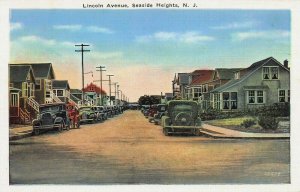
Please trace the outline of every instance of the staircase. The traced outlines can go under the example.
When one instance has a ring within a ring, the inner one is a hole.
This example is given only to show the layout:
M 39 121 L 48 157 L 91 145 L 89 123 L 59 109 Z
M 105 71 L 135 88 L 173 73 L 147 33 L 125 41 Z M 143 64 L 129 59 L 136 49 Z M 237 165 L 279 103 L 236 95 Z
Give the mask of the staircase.
M 33 97 L 29 97 L 27 100 L 28 105 L 33 108 L 36 112 L 39 112 L 39 103 L 36 102 Z
M 61 103 L 62 101 L 54 94 L 52 93 L 54 92 L 50 92 L 50 95 L 52 99 L 53 99 L 55 103 Z
M 31 120 L 30 113 L 29 112 L 20 108 L 19 111 L 20 109 L 20 119 L 22 124 L 31 124 L 32 118 Z

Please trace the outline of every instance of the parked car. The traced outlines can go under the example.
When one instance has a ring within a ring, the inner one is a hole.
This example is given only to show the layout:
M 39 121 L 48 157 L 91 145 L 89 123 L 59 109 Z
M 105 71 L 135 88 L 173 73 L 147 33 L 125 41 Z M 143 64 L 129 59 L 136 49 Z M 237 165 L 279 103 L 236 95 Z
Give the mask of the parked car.
M 100 111 L 98 107 L 94 106 L 91 107 L 91 108 L 94 112 L 96 116 L 96 120 L 99 121 L 103 121 L 104 119 L 104 113 L 101 111 Z
M 198 103 L 194 101 L 182 100 L 172 100 L 167 103 L 167 111 L 166 115 L 162 117 L 162 122 L 163 132 L 166 136 L 170 134 L 171 133 L 191 133 L 195 135 L 199 135 L 201 126 L 201 120 L 199 116 L 200 107 L 199 107 Z
M 97 119 L 96 115 L 91 106 L 83 106 L 79 108 L 80 122 L 81 123 L 95 123 L 96 121 L 96 117 Z
M 164 114 L 165 114 L 166 110 L 166 104 L 158 104 L 157 108 L 157 112 L 154 116 L 154 122 L 157 126 L 158 125 L 161 123 L 161 119 Z
M 109 118 L 113 117 L 114 113 L 113 115 L 113 110 L 112 106 L 106 106 L 107 111 L 108 115 L 108 117 L 111 117 Z
M 102 119 L 105 120 L 109 119 L 108 118 L 107 110 L 106 110 L 104 106 L 97 106 L 97 111 L 98 111 L 103 114 L 103 115 Z
M 68 103 L 67 105 L 67 109 L 68 115 L 70 122 L 70 126 L 73 128 L 80 128 L 80 119 L 79 110 L 74 103 Z
M 154 116 L 157 112 L 157 104 L 154 104 L 153 106 L 152 104 L 149 110 L 148 117 L 150 123 L 154 122 Z
M 49 130 L 56 129 L 60 132 L 62 132 L 64 128 L 65 129 L 69 130 L 70 128 L 70 122 L 68 116 L 65 103 L 53 103 L 49 104 L 46 104 L 40 105 L 39 109 L 39 113 L 36 120 L 35 118 L 32 123 L 33 125 L 33 134 L 38 135 L 39 135 L 41 130 Z

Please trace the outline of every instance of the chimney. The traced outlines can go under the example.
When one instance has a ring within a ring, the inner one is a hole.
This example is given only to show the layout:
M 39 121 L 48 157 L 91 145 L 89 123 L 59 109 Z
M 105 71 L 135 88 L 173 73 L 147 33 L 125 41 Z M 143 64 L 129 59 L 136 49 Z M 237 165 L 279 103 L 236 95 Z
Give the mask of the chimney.
M 290 68 L 288 66 L 288 60 L 284 60 L 284 65 L 286 68 Z

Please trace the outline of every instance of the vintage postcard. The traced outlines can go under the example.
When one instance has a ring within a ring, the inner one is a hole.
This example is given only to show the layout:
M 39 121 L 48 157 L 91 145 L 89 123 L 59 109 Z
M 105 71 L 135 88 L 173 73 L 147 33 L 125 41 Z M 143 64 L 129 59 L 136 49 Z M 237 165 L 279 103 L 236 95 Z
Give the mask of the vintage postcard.
M 4 36 L 4 53 L 1 73 L 4 78 L 4 112 L 3 123 L 6 158 L 3 164 L 5 174 L 1 181 L 8 191 L 62 190 L 71 191 L 92 190 L 114 188 L 114 190 L 150 190 L 195 190 L 232 191 L 232 189 L 244 191 L 297 191 L 299 186 L 297 171 L 297 156 L 297 100 L 299 81 L 297 74 L 297 44 L 299 40 L 299 30 L 296 25 L 300 18 L 300 2 L 258 1 L 235 1 L 230 4 L 219 1 L 172 1 L 168 2 L 162 1 L 60 1 L 32 1 L 28 4 L 4 1 L 3 6 Z

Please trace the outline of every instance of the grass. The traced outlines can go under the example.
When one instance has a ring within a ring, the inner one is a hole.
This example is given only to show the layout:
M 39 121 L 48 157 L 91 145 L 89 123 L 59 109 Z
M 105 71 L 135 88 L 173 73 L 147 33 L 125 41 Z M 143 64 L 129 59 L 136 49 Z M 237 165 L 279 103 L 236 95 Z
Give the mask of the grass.
M 209 121 L 209 124 L 216 126 L 240 126 L 243 121 L 249 119 L 254 119 L 256 122 L 256 118 L 250 117 L 251 116 L 246 116 L 244 117 L 231 118 L 227 119 L 221 119 Z

